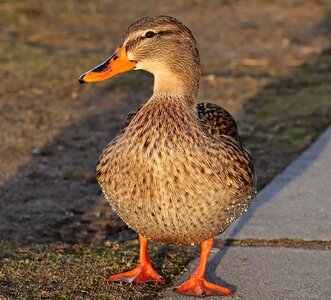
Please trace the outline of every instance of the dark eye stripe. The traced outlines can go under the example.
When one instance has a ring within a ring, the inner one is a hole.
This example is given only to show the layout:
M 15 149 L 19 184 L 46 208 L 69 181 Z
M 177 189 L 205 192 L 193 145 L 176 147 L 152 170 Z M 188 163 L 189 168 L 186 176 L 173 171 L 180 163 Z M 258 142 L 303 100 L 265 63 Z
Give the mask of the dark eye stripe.
M 156 33 L 152 31 L 148 31 L 147 33 L 146 31 L 145 37 L 147 38 L 151 38 L 155 36 L 156 34 Z
M 126 51 L 128 51 L 137 45 L 140 41 L 145 39 L 148 38 L 145 34 L 144 36 L 137 37 L 135 40 L 131 40 L 127 42 L 126 47 Z M 165 31 L 156 32 L 152 32 L 159 36 L 165 35 L 168 35 L 174 33 L 174 32 L 169 30 L 165 30 Z M 148 31 L 151 32 L 153 31 Z
M 170 34 L 173 32 L 171 31 L 161 31 L 157 33 L 159 34 L 157 35 L 165 35 Z

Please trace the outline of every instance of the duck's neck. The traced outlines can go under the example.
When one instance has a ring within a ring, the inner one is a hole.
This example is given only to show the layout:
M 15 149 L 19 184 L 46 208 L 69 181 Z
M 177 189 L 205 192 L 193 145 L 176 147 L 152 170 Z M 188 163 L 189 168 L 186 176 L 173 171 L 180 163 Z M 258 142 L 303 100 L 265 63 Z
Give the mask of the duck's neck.
M 183 70 L 179 70 L 176 72 L 161 69 L 154 73 L 154 95 L 176 95 L 181 96 L 184 98 L 192 98 L 194 103 L 197 96 L 199 85 L 200 73 L 199 69 L 195 70 Z

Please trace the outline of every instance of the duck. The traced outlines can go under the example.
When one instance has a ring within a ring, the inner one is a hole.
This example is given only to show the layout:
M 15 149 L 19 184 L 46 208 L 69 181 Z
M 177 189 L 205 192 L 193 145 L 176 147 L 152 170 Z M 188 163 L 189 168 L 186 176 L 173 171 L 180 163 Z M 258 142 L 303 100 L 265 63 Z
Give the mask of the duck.
M 215 236 L 223 232 L 240 216 L 246 212 L 256 193 L 256 180 L 254 166 L 250 155 L 240 140 L 236 123 L 230 113 L 218 105 L 205 102 L 197 104 L 197 96 L 201 74 L 199 54 L 196 41 L 190 29 L 174 17 L 166 16 L 148 16 L 136 21 L 128 27 L 123 36 L 120 45 L 108 59 L 79 77 L 79 83 L 98 82 L 132 70 L 144 70 L 154 75 L 153 94 L 145 104 L 129 114 L 118 134 L 103 150 L 96 167 L 96 176 L 104 194 L 114 210 L 127 225 L 138 233 L 140 246 L 138 265 L 132 270 L 107 277 L 108 282 L 124 281 L 128 283 L 163 282 L 162 276 L 157 273 L 148 254 L 148 241 L 186 245 L 201 244 L 201 250 L 199 264 L 188 280 L 174 289 L 177 293 L 199 297 L 214 295 L 231 295 L 234 291 L 205 280 L 205 274 L 207 263 L 214 241 Z

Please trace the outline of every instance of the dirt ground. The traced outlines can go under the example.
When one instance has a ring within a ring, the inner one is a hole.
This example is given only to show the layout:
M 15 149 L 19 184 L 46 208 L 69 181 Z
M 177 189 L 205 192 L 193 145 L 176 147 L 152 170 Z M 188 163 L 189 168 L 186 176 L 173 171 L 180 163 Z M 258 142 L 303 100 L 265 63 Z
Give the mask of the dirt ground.
M 152 76 L 142 72 L 132 72 L 100 84 L 79 86 L 77 79 L 80 74 L 104 60 L 119 43 L 121 34 L 132 21 L 144 15 L 169 14 L 177 17 L 191 28 L 197 39 L 201 55 L 203 73 L 199 99 L 216 103 L 228 109 L 238 121 L 241 134 L 256 163 L 260 188 L 264 185 L 309 145 L 330 122 L 330 27 L 330 1 L 220 1 L 176 1 L 169 3 L 145 0 L 142 5 L 132 7 L 131 1 L 80 1 L 76 4 L 72 1 L 36 1 L 1 1 L 0 6 L 4 16 L 1 20 L 0 51 L 1 75 L 0 104 L 1 136 L 0 153 L 1 161 L 0 236 L 7 240 L 25 242 L 46 242 L 63 241 L 73 243 L 116 238 L 125 239 L 133 236 L 112 214 L 110 209 L 102 198 L 94 176 L 94 168 L 102 148 L 116 133 L 125 115 L 133 108 L 147 100 L 152 90 Z
M 202 71 L 199 99 L 219 104 L 231 112 L 238 122 L 241 135 L 256 164 L 260 189 L 266 184 L 312 143 L 331 122 L 331 1 L 310 1 L 239 1 L 192 1 L 159 1 L 145 0 L 138 3 L 131 1 L 63 1 L 22 0 L 18 1 L 0 1 L 0 75 L 0 240 L 22 244 L 77 243 L 92 243 L 106 241 L 125 241 L 136 237 L 113 213 L 103 198 L 95 179 L 95 165 L 103 148 L 115 135 L 125 115 L 133 108 L 147 101 L 152 92 L 153 76 L 139 71 L 128 73 L 99 84 L 78 85 L 78 76 L 103 61 L 119 44 L 121 35 L 130 23 L 143 16 L 164 14 L 176 17 L 190 27 L 197 40 L 201 57 Z

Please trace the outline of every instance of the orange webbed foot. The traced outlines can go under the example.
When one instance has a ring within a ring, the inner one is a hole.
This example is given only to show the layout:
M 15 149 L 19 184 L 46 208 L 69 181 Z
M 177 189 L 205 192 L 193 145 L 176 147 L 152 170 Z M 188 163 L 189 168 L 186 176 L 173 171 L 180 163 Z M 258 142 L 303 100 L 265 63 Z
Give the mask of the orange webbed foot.
M 105 280 L 112 282 L 121 282 L 133 283 L 154 282 L 162 283 L 163 279 L 153 268 L 153 267 L 152 263 L 148 262 L 149 263 L 139 263 L 137 267 L 134 269 L 130 271 L 110 276 Z
M 212 296 L 227 296 L 233 294 L 233 291 L 224 287 L 220 286 L 217 285 L 209 282 L 202 277 L 191 275 L 191 277 L 185 282 L 179 286 L 175 288 L 175 292 L 186 295 L 191 296 L 199 297 Z

